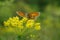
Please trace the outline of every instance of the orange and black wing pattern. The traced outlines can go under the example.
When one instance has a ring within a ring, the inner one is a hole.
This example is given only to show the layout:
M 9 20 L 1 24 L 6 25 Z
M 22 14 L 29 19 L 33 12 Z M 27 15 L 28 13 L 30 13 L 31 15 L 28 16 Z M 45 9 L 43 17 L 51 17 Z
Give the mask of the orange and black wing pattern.
M 29 13 L 28 16 L 29 18 L 33 19 L 40 15 L 40 12 L 31 12 L 33 13 Z
M 25 13 L 23 12 L 16 11 L 18 12 L 16 12 L 19 16 L 24 17 L 25 17 Z

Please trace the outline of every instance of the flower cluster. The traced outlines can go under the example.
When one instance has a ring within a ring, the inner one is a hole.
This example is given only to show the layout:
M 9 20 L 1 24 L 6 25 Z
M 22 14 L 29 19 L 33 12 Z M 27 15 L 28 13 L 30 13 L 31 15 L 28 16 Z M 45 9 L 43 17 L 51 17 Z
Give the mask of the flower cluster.
M 21 19 L 17 16 L 15 17 L 10 17 L 8 20 L 4 21 L 4 25 L 6 28 L 5 27 L 3 31 L 6 32 L 12 32 L 19 35 L 19 36 L 24 38 L 21 39 L 25 38 L 26 37 L 27 39 L 31 39 L 29 38 L 33 39 L 37 37 L 37 34 L 34 34 L 40 31 L 37 31 L 41 29 L 40 24 L 41 23 L 37 23 L 36 20 L 32 19 L 29 19 L 26 17 L 21 18 Z M 25 37 L 24 37 L 24 36 L 25 36 Z
M 28 28 L 26 29 L 31 28 L 33 28 L 35 30 L 40 30 L 41 28 L 40 27 L 40 23 L 36 23 L 35 20 L 31 19 L 26 18 L 28 17 L 24 17 L 21 19 L 20 20 L 18 16 L 12 18 L 11 17 L 6 21 L 4 21 L 4 26 L 11 27 L 16 27 L 21 29 Z
M 27 21 L 27 18 L 25 17 L 21 20 L 20 21 L 18 16 L 15 17 L 11 18 L 10 18 L 6 21 L 4 21 L 4 26 L 8 26 L 15 27 L 20 27 L 18 28 L 23 29 L 23 23 Z

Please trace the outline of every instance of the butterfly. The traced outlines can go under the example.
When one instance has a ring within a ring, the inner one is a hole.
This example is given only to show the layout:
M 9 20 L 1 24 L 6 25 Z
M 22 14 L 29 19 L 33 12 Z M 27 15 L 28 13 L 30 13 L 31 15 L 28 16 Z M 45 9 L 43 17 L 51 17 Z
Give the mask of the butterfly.
M 19 16 L 23 17 L 27 17 L 29 19 L 34 19 L 40 15 L 40 12 L 36 12 L 26 13 L 18 11 L 16 12 Z

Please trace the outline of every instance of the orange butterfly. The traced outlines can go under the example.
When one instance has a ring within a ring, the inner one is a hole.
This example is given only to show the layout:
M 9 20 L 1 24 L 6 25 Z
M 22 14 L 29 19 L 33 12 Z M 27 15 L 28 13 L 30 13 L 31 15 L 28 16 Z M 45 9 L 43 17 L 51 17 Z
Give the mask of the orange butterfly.
M 26 17 L 30 19 L 34 19 L 40 15 L 40 12 L 36 12 L 26 13 L 17 11 L 16 13 L 20 16 L 22 17 Z

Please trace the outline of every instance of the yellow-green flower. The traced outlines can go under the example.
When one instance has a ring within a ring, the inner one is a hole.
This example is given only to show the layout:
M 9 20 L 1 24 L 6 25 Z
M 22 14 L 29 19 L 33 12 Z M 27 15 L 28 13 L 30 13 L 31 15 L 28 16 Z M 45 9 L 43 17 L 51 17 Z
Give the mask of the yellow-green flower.
M 35 30 L 40 30 L 41 29 L 40 24 L 41 23 L 36 23 L 35 26 Z
M 17 16 L 12 18 L 15 20 L 19 20 L 19 17 Z
M 29 19 L 27 17 L 23 17 L 22 21 L 25 22 Z
M 4 22 L 4 26 L 9 26 L 10 24 L 7 20 L 7 23 L 5 20 Z
M 11 17 L 7 20 L 12 21 L 13 19 Z
M 20 26 L 24 24 L 19 21 L 17 24 L 17 26 L 21 25 Z
M 10 18 L 6 21 L 4 23 L 5 26 L 17 26 L 19 22 L 19 17 L 15 16 L 17 17 Z
M 16 20 L 19 20 L 19 18 L 20 17 L 16 16 Z
M 18 21 L 21 23 L 24 23 L 23 20 Z
M 11 22 L 11 26 L 16 27 L 17 25 L 17 23 L 15 22 Z
M 31 19 L 27 21 L 26 26 L 28 28 L 30 28 L 34 26 L 34 23 L 35 21 Z

